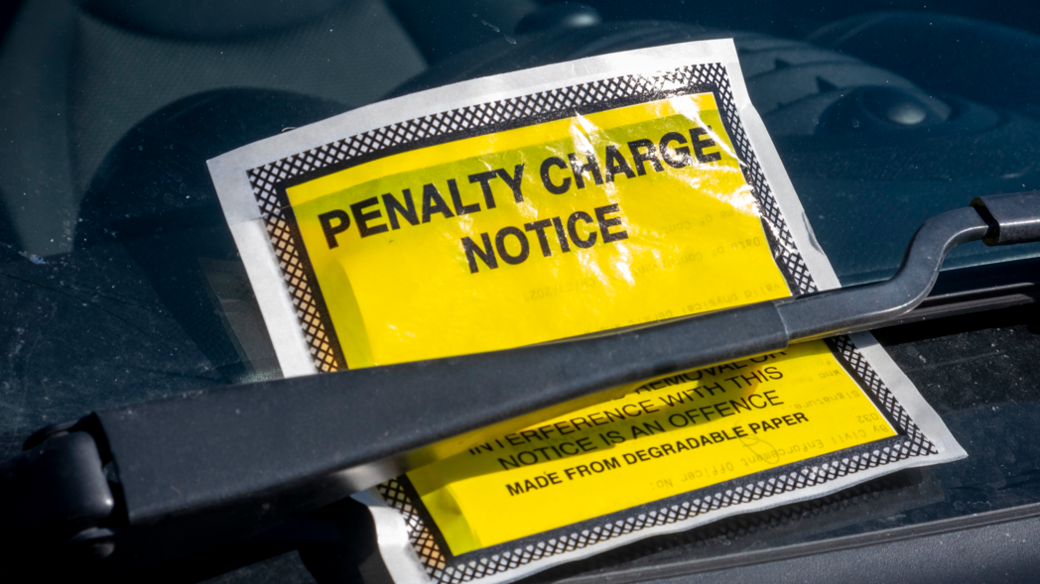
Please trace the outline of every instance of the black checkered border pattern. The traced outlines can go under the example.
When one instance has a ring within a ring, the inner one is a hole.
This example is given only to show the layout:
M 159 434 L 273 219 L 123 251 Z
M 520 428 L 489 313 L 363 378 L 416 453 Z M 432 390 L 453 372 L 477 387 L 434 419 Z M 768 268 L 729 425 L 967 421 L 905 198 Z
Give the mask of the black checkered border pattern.
M 730 83 L 723 67 L 716 94 L 723 120 L 729 122 L 726 127 L 739 158 L 743 162 L 741 166 L 746 182 L 751 186 L 753 194 L 760 207 L 761 217 L 774 258 L 785 278 L 792 293 L 797 294 L 816 292 L 818 288 L 805 262 L 797 248 L 793 237 L 763 170 L 753 149 L 739 116 Z
M 304 174 L 408 143 L 509 122 L 519 122 L 560 111 L 591 107 L 624 97 L 645 96 L 648 100 L 667 96 L 666 87 L 714 86 L 726 129 L 743 164 L 744 175 L 759 205 L 775 259 L 795 294 L 818 290 L 797 248 L 739 118 L 725 69 L 720 63 L 685 67 L 655 76 L 625 76 L 587 83 L 417 118 L 340 140 L 248 171 L 248 177 L 317 368 L 329 372 L 344 367 L 342 356 L 336 355 L 314 294 L 315 283 L 301 256 L 291 219 L 277 197 L 278 185 Z M 936 452 L 852 343 L 846 337 L 832 342 L 835 353 L 904 434 L 906 438 L 874 450 L 816 466 L 806 465 L 783 474 L 681 502 L 675 497 L 661 502 L 658 508 L 518 547 L 464 561 L 445 555 L 404 489 L 395 479 L 378 487 L 386 502 L 401 512 L 407 524 L 412 545 L 433 581 L 439 584 L 471 581 L 556 554 L 578 549 L 645 528 L 684 520 L 710 511 L 822 483 L 894 461 Z
M 395 124 L 338 141 L 250 170 L 248 176 L 285 280 L 319 371 L 331 371 L 343 367 L 342 356 L 335 355 L 313 294 L 313 276 L 306 270 L 290 221 L 277 196 L 277 186 L 300 175 L 407 143 L 513 121 L 520 122 L 562 110 L 590 107 L 622 97 L 645 96 L 649 99 L 666 97 L 665 87 L 713 86 L 728 133 L 742 161 L 745 177 L 760 205 L 763 221 L 777 263 L 794 293 L 813 292 L 817 288 L 795 243 L 737 114 L 735 102 L 724 67 L 718 64 L 685 67 L 655 76 L 627 76 L 598 81 L 444 112 Z M 570 533 L 460 563 L 442 553 L 431 531 L 396 480 L 379 486 L 385 501 L 400 511 L 408 524 L 410 541 L 432 580 L 439 583 L 465 582 L 512 568 L 555 554 L 578 549 L 652 526 L 676 522 L 720 508 L 826 482 L 845 475 L 913 456 L 936 452 L 848 338 L 835 341 L 836 354 L 903 431 L 906 439 L 873 451 L 817 466 L 804 466 L 789 473 L 682 502 L 661 502 L 659 508 Z
M 804 520 L 807 516 L 814 517 L 845 509 L 854 504 L 876 504 L 876 491 L 891 488 L 891 485 L 875 481 L 858 485 L 830 496 L 767 510 L 746 520 L 742 515 L 716 524 L 710 529 L 701 532 L 700 538 L 709 539 L 722 538 L 730 540 L 760 531 L 788 525 Z M 407 502 L 406 488 L 397 481 L 389 481 L 380 490 L 385 499 L 401 512 L 409 531 L 418 534 L 411 542 L 421 557 L 428 558 L 424 563 L 428 570 L 448 572 L 446 562 L 437 549 L 434 537 L 412 507 Z M 471 580 L 490 575 L 485 568 L 482 574 L 479 566 L 488 566 L 490 562 L 478 561 L 473 565 Z M 510 562 L 510 568 L 523 565 L 523 555 L 518 551 L 513 551 L 522 560 Z M 532 551 L 545 548 L 524 545 L 523 550 Z M 451 580 L 442 578 L 445 583 Z
M 518 124 L 563 111 L 586 110 L 611 101 L 641 97 L 646 101 L 677 94 L 674 88 L 715 87 L 723 120 L 741 159 L 746 179 L 759 203 L 774 256 L 794 292 L 811 292 L 817 289 L 799 253 L 737 114 L 737 110 L 724 66 L 719 63 L 684 67 L 653 76 L 632 75 L 600 80 L 462 108 L 400 122 L 317 147 L 247 171 L 248 178 L 316 368 L 323 372 L 344 368 L 346 364 L 338 349 L 320 300 L 315 293 L 317 283 L 307 264 L 291 215 L 278 196 L 278 186 L 297 177 L 332 166 L 340 166 L 349 160 L 439 136 L 477 131 L 481 128 L 509 123 Z

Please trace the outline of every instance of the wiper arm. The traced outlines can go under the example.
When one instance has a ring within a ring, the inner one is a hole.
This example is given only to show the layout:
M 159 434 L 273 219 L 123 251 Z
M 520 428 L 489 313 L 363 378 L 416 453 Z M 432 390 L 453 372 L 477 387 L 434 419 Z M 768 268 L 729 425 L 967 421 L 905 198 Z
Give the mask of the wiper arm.
M 643 379 L 783 349 L 791 343 L 869 329 L 896 320 L 918 305 L 933 287 L 946 252 L 959 244 L 980 239 L 998 245 L 1040 240 L 1040 192 L 977 198 L 971 207 L 947 212 L 930 219 L 917 231 L 898 274 L 885 282 L 782 299 L 678 319 L 593 337 L 476 355 L 333 373 L 196 392 L 170 399 L 94 413 L 74 423 L 45 428 L 29 439 L 25 453 L 0 465 L 0 524 L 5 541 L 50 542 L 96 558 L 99 565 L 128 566 L 185 554 L 256 531 L 328 504 L 444 455 L 459 452 L 486 439 L 609 398 L 618 386 Z

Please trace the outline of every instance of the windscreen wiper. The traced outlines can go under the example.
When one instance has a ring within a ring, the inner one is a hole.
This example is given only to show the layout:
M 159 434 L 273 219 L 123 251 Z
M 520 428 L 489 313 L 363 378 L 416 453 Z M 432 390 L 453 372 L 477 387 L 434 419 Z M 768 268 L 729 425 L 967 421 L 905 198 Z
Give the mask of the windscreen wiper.
M 958 244 L 981 239 L 993 246 L 1040 240 L 1040 192 L 975 198 L 971 207 L 943 213 L 927 221 L 914 236 L 900 270 L 889 281 L 768 301 L 580 339 L 474 355 L 265 382 L 190 393 L 173 398 L 93 413 L 75 422 L 47 427 L 28 439 L 22 454 L 0 465 L 0 528 L 7 551 L 55 550 L 103 569 L 134 566 L 186 554 L 253 533 L 336 501 L 437 458 L 459 452 L 486 439 L 611 397 L 626 383 L 783 349 L 790 343 L 865 330 L 895 321 L 923 301 L 934 284 L 946 253 Z

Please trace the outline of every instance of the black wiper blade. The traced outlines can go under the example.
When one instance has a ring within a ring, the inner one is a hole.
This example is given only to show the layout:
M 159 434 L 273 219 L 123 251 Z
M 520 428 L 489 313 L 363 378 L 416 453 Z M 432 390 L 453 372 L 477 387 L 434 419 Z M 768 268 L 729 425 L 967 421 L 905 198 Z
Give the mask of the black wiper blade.
M 490 437 L 609 398 L 618 386 L 643 379 L 783 349 L 790 343 L 868 329 L 895 321 L 920 304 L 933 286 L 946 253 L 958 244 L 981 239 L 996 245 L 1040 240 L 1040 192 L 977 198 L 972 207 L 951 211 L 930 219 L 917 231 L 898 274 L 885 282 L 764 302 L 592 337 L 490 353 L 280 380 L 192 393 L 170 399 L 94 413 L 77 422 L 42 430 L 29 440 L 24 454 L 0 466 L 0 523 L 5 540 L 61 542 L 69 550 L 99 558 L 99 565 L 129 566 L 184 554 L 260 530 L 330 503 L 440 457 L 459 452 Z M 71 456 L 82 462 L 83 438 L 93 438 L 98 455 L 78 465 L 59 462 Z

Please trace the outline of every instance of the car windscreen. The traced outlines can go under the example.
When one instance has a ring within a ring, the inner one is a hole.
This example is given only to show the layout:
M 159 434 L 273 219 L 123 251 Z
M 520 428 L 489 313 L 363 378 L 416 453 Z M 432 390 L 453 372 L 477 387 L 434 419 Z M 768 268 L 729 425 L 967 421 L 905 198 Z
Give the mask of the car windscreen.
M 907 2 L 642 2 L 596 1 L 540 5 L 529 1 L 323 0 L 319 2 L 133 2 L 126 0 L 25 0 L 11 5 L 0 49 L 0 335 L 5 348 L 0 373 L 0 456 L 10 457 L 33 430 L 95 410 L 203 389 L 281 376 L 264 322 L 206 170 L 205 161 L 240 146 L 389 97 L 477 77 L 623 50 L 704 39 L 734 38 L 749 92 L 805 208 L 812 232 L 845 286 L 877 281 L 893 275 L 916 228 L 936 213 L 964 206 L 975 196 L 1040 189 L 1040 9 L 1004 0 L 985 3 L 954 2 L 926 10 Z M 884 330 L 878 336 L 970 453 L 965 461 L 895 475 L 825 499 L 735 519 L 552 572 L 552 577 L 696 560 L 1027 505 L 1040 502 L 1040 453 L 1023 432 L 1040 421 L 1032 362 L 1038 346 L 1029 309 L 1009 309 Z M 972 244 L 955 250 L 946 263 L 945 285 L 959 294 L 1009 285 L 1027 302 L 1040 244 L 994 247 Z

